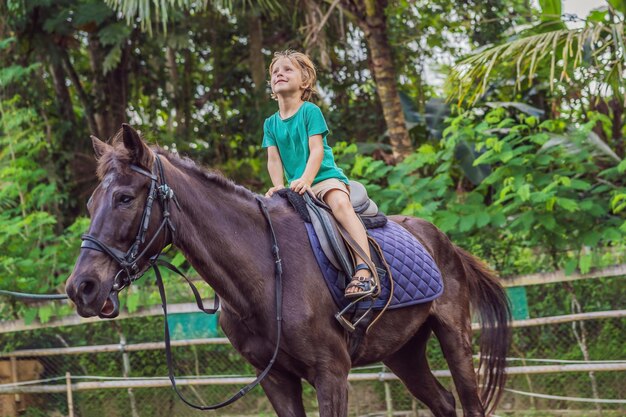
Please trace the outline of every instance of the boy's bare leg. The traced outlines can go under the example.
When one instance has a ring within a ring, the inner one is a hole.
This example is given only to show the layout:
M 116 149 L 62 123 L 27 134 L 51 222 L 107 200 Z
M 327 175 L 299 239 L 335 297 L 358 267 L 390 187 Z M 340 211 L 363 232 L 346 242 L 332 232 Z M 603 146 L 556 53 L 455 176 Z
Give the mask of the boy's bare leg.
M 337 220 L 356 242 L 367 256 L 371 259 L 366 231 L 363 225 L 354 211 L 348 195 L 344 192 L 340 190 L 330 190 L 324 196 L 324 200 L 332 210 L 333 214 Z M 361 270 L 357 272 L 361 276 L 368 277 L 372 275 L 371 271 L 367 270 Z M 360 256 L 354 254 L 357 265 L 365 262 Z M 345 291 L 348 293 L 359 292 L 358 288 L 352 288 Z

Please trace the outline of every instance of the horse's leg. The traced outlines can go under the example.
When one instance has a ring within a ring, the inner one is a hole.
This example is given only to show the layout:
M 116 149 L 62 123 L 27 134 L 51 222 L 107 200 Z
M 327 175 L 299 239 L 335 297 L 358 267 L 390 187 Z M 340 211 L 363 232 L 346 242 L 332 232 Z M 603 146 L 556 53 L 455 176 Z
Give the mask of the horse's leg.
M 469 306 L 456 303 L 447 303 L 436 307 L 435 320 L 431 320 L 433 330 L 440 344 L 450 370 L 464 413 L 465 417 L 485 417 L 485 411 L 478 394 L 477 380 L 472 357 L 471 324 L 470 319 Z
M 431 372 L 426 356 L 426 345 L 431 332 L 430 328 L 426 323 L 413 338 L 398 351 L 383 361 L 400 379 L 411 393 L 431 410 L 435 417 L 456 417 L 454 396 L 443 387 Z
M 260 382 L 263 388 L 274 409 L 279 417 L 304 417 L 306 416 L 302 400 L 302 384 L 300 378 L 291 374 L 276 371 L 272 371 L 269 375 Z
M 466 270 L 484 269 L 468 254 L 464 255 L 452 245 L 446 236 L 433 225 L 422 220 L 396 216 L 395 220 L 412 233 L 428 248 L 440 269 L 445 285 L 444 294 L 433 302 L 429 323 L 440 343 L 451 373 L 465 416 L 485 416 L 485 411 L 478 394 L 477 380 L 472 359 L 470 299 L 472 291 Z M 489 273 L 474 271 L 474 286 L 479 287 Z M 502 310 L 501 297 L 494 295 L 488 299 L 501 303 L 493 307 L 498 310 Z M 495 286 L 495 277 L 487 279 Z M 489 291 L 493 294 L 500 291 Z
M 349 371 L 349 364 L 347 367 L 341 366 L 341 362 L 338 358 L 336 361 L 330 362 L 317 375 L 313 383 L 316 389 L 319 409 L 319 417 L 346 417 L 348 413 L 348 383 L 347 379 Z

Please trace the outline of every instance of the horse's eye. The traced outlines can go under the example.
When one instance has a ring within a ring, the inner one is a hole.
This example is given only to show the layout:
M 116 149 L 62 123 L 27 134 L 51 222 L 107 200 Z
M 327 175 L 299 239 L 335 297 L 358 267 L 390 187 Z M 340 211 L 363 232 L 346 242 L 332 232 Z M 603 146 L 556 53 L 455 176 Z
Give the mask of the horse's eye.
M 121 202 L 119 203 L 127 204 L 131 202 L 134 198 L 132 196 L 128 195 L 122 195 L 119 200 Z

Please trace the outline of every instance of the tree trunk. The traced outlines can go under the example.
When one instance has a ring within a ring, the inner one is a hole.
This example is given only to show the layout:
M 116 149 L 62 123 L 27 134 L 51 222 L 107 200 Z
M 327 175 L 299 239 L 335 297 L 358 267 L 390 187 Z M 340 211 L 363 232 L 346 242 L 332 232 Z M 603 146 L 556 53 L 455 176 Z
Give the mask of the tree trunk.
M 116 132 L 121 128 L 121 124 L 127 121 L 126 111 L 128 100 L 128 64 L 130 51 L 128 46 L 122 47 L 122 55 L 119 64 L 112 70 L 107 73 L 105 77 L 107 90 L 107 106 L 110 110 L 109 128 L 112 134 Z
M 182 121 L 179 125 L 177 131 L 184 139 L 188 140 L 191 134 L 191 120 L 192 116 L 191 107 L 191 102 L 193 95 L 192 91 L 194 87 L 192 78 L 194 65 L 194 55 L 188 48 L 183 51 L 184 63 L 184 74 L 183 74 L 181 87 L 179 90 L 181 94 L 179 103 L 180 111 L 182 114 Z
M 81 82 L 79 76 L 71 62 L 69 54 L 64 48 L 61 52 L 62 56 L 63 64 L 68 76 L 72 83 L 76 91 L 85 113 L 85 117 L 88 124 L 89 133 L 93 134 L 97 134 L 97 126 L 94 118 L 92 100 L 85 91 Z
M 255 101 L 258 107 L 259 100 L 262 98 L 266 90 L 266 76 L 265 59 L 262 52 L 263 40 L 262 22 L 261 17 L 257 14 L 250 14 L 248 17 L 249 44 L 249 63 L 251 76 L 254 83 Z
M 93 189 L 95 177 L 93 166 L 93 157 L 85 152 L 89 147 L 87 138 L 80 138 L 80 129 L 74 114 L 72 101 L 69 89 L 66 83 L 66 73 L 61 55 L 67 51 L 61 51 L 61 53 L 50 57 L 49 69 L 55 92 L 59 115 L 59 131 L 60 135 L 54 143 L 53 159 L 54 171 L 50 173 L 50 177 L 56 177 L 67 194 L 86 198 Z M 69 225 L 81 213 L 82 208 L 68 201 L 60 210 L 59 224 L 61 228 Z
M 59 114 L 63 121 L 71 126 L 75 125 L 75 119 L 72 102 L 66 82 L 66 76 L 61 61 L 51 56 L 50 73 L 52 77 Z
M 166 68 L 169 74 L 169 77 L 166 81 L 166 90 L 169 95 L 172 105 L 171 109 L 177 113 L 175 118 L 170 112 L 167 124 L 168 126 L 168 131 L 173 132 L 174 128 L 173 124 L 175 120 L 180 127 L 180 121 L 182 117 L 179 102 L 180 99 L 179 88 L 180 83 L 176 57 L 176 52 L 172 47 L 168 46 L 166 49 Z
M 396 74 L 392 56 L 391 47 L 388 41 L 385 12 L 387 0 L 342 0 L 342 6 L 354 15 L 360 28 L 363 30 L 370 54 L 378 95 L 381 102 L 384 117 L 389 133 L 393 156 L 396 161 L 402 160 L 413 151 L 396 85 Z
M 102 64 L 104 59 L 103 52 L 97 37 L 94 33 L 88 33 L 89 57 L 92 74 L 92 95 L 94 98 L 94 118 L 96 125 L 96 130 L 93 134 L 105 141 L 110 136 L 104 134 L 108 131 L 106 120 L 107 115 L 105 111 L 105 93 L 102 69 Z
M 128 71 L 127 67 L 129 53 L 127 45 L 123 47 L 120 61 L 117 66 L 105 74 L 103 72 L 103 64 L 107 52 L 100 43 L 95 33 L 89 33 L 88 37 L 90 61 L 93 80 L 94 116 L 97 128 L 97 136 L 103 139 L 107 139 L 116 133 L 121 128 L 121 124 L 126 121 L 126 117 L 128 78 Z

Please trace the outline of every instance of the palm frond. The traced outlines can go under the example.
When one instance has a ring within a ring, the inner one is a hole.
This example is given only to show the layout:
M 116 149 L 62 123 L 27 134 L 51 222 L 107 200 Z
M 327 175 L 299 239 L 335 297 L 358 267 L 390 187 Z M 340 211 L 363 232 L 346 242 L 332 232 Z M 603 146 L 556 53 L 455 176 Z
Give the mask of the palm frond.
M 228 10 L 232 12 L 237 11 L 257 10 L 267 14 L 278 14 L 282 9 L 282 3 L 278 0 L 162 0 L 105 0 L 106 4 L 125 18 L 129 25 L 136 20 L 139 22 L 141 30 L 151 34 L 153 20 L 161 24 L 165 33 L 167 30 L 167 24 L 170 20 L 174 12 L 179 11 L 197 10 L 198 11 L 205 10 L 209 7 L 213 7 L 217 10 Z
M 138 21 L 142 31 L 152 34 L 152 22 L 154 18 L 163 25 L 164 30 L 166 30 L 166 26 L 170 18 L 170 12 L 175 9 L 182 10 L 189 10 L 196 2 L 192 0 L 105 0 L 105 3 L 123 17 L 129 25 L 134 21 Z M 207 1 L 203 1 L 203 7 L 206 7 Z
M 618 88 L 617 94 L 622 91 L 624 86 L 623 73 L 625 56 L 624 39 L 624 22 L 612 23 L 598 23 L 577 29 L 561 29 L 520 38 L 504 44 L 485 49 L 466 58 L 456 65 L 451 75 L 451 80 L 456 89 L 453 93 L 460 103 L 467 101 L 474 104 L 485 92 L 494 70 L 515 70 L 515 88 L 521 89 L 523 80 L 527 80 L 530 86 L 541 68 L 549 68 L 548 83 L 552 91 L 556 81 L 570 80 L 575 70 L 583 65 L 593 68 L 593 74 L 600 75 L 600 79 L 594 80 L 603 83 L 612 82 L 612 88 Z

